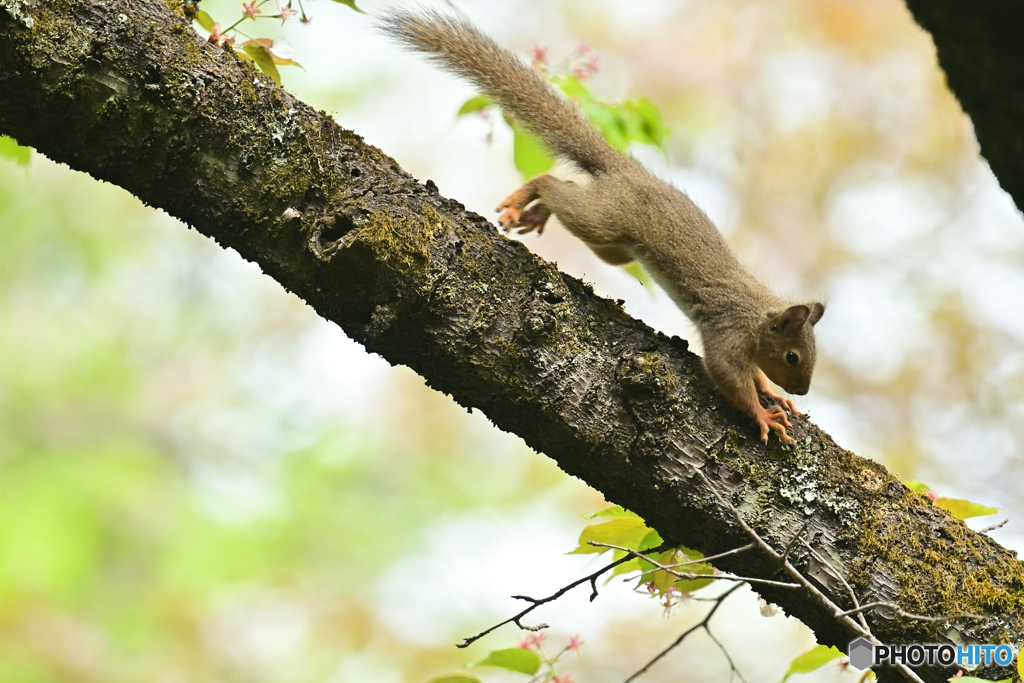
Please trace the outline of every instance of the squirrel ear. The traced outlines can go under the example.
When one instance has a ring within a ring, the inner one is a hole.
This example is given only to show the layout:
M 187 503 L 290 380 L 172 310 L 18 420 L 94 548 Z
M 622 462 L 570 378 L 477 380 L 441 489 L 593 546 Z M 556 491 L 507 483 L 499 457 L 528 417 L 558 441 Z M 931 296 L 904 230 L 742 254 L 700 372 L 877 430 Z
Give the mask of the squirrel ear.
M 784 332 L 790 329 L 797 329 L 803 325 L 811 314 L 811 310 L 808 306 L 801 304 L 797 304 L 789 307 L 782 312 L 777 319 L 776 326 L 779 331 Z
M 813 326 L 818 322 L 822 316 L 825 310 L 825 304 L 818 302 L 816 302 L 811 305 L 810 315 L 808 321 Z
M 770 316 L 770 329 L 774 332 L 779 332 L 784 333 L 798 328 L 805 323 L 811 312 L 809 307 L 801 304 L 797 304 L 780 311 L 773 312 Z

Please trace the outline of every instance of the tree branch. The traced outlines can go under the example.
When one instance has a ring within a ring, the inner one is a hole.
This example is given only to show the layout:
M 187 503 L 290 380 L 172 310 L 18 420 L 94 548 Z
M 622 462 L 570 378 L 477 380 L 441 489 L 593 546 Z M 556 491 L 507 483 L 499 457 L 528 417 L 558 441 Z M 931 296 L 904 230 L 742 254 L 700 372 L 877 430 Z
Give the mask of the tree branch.
M 760 445 L 753 423 L 719 397 L 684 341 L 659 334 L 514 242 L 501 238 L 490 223 L 410 177 L 392 159 L 285 92 L 230 52 L 213 47 L 194 33 L 178 0 L 0 0 L 0 131 L 73 168 L 116 184 L 241 254 L 354 338 L 392 363 L 408 365 L 463 406 L 475 408 L 616 502 L 639 514 L 666 539 L 714 555 L 750 542 L 730 508 L 775 548 L 785 548 L 805 523 L 818 557 L 795 545 L 786 559 L 835 605 L 854 610 L 844 580 L 862 603 L 895 602 L 920 615 L 973 613 L 1002 620 L 951 625 L 896 618 L 877 610 L 864 614 L 881 642 L 1024 642 L 1024 569 L 1014 555 L 910 491 L 879 465 L 846 452 L 806 419 L 794 419 L 795 446 Z M 813 628 L 820 642 L 845 648 L 861 627 L 847 616 L 842 623 L 808 592 L 764 587 L 763 595 Z M 761 550 L 723 556 L 718 566 L 733 574 L 770 579 L 779 571 L 778 557 Z M 928 681 L 948 678 L 954 671 L 921 670 Z M 994 668 L 978 675 L 1007 676 Z

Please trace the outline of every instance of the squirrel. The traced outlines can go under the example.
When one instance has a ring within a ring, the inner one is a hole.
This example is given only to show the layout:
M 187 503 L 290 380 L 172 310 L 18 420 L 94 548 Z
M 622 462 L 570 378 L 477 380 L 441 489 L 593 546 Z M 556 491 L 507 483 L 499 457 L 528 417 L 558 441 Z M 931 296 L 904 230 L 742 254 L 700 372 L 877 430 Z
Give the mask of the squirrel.
M 541 232 L 552 213 L 568 231 L 584 242 L 601 260 L 616 266 L 638 260 L 696 326 L 703 341 L 705 369 L 724 396 L 758 423 L 762 443 L 773 429 L 784 444 L 794 442 L 785 429 L 791 426 L 786 413 L 800 415 L 792 401 L 771 391 L 768 379 L 792 394 L 803 395 L 808 391 L 815 362 L 814 326 L 825 311 L 821 302 L 795 303 L 781 299 L 740 264 L 711 220 L 686 194 L 647 171 L 640 163 L 616 151 L 586 119 L 578 107 L 554 90 L 539 74 L 466 21 L 429 11 L 417 12 L 394 10 L 379 19 L 381 31 L 416 51 L 425 53 L 449 71 L 471 81 L 559 157 L 571 161 L 592 179 L 585 186 L 544 174 L 534 178 L 511 194 L 498 206 L 499 222 L 505 231 Z M 769 398 L 772 407 L 763 408 L 759 396 Z

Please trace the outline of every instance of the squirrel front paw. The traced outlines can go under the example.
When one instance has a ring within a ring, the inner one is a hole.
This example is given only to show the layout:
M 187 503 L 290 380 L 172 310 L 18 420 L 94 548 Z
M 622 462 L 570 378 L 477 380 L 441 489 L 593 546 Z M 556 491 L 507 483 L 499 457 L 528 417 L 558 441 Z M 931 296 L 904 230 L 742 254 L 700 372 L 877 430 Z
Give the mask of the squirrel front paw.
M 521 214 L 521 209 L 514 205 L 515 193 L 504 200 L 495 210 L 502 212 L 497 219 L 504 231 L 508 232 L 519 223 Z
M 792 426 L 789 422 L 784 409 L 781 405 L 777 405 L 773 406 L 769 409 L 765 409 L 758 405 L 755 409 L 755 417 L 760 429 L 760 438 L 763 443 L 767 444 L 768 436 L 770 430 L 775 430 L 783 444 L 789 444 L 795 441 L 787 434 L 786 429 Z
M 769 390 L 763 394 L 772 401 L 779 407 L 783 408 L 787 412 L 794 415 L 802 415 L 791 399 L 775 394 Z
M 504 210 L 497 220 L 507 234 L 515 228 L 520 235 L 535 231 L 538 235 L 542 234 L 546 223 L 552 212 L 545 204 L 538 202 L 522 211 L 513 202 L 516 195 L 512 195 L 497 207 L 498 212 Z

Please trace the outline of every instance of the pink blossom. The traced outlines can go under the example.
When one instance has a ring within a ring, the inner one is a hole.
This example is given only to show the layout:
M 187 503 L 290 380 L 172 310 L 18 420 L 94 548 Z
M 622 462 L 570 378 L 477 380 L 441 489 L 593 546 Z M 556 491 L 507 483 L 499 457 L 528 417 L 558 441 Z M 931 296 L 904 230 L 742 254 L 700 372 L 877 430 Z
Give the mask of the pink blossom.
M 570 638 L 568 649 L 578 653 L 580 648 L 584 643 L 584 641 L 579 635 L 575 635 Z
M 256 15 L 260 14 L 261 10 L 255 5 L 257 0 L 253 0 L 251 3 L 247 4 L 243 2 L 243 17 L 251 19 L 255 21 Z
M 574 68 L 574 74 L 577 79 L 581 80 L 585 80 L 591 77 L 599 71 L 599 59 L 597 56 L 593 56 L 582 64 Z
M 572 682 L 569 672 L 560 676 L 558 675 L 552 677 L 551 683 L 574 683 Z
M 283 23 L 290 20 L 295 16 L 298 15 L 298 11 L 291 8 L 291 0 L 277 0 L 279 13 L 271 16 L 275 18 L 280 18 Z
M 518 645 L 519 648 L 528 649 L 541 645 L 546 635 L 542 632 L 540 633 L 532 633 L 521 639 Z
M 532 61 L 535 64 L 547 62 L 547 48 L 536 44 L 532 49 L 530 53 Z
M 952 681 L 952 680 L 960 678 L 964 675 L 962 670 L 958 670 L 958 671 L 955 675 L 948 679 L 948 680 Z
M 577 50 L 580 55 L 584 55 L 588 54 L 592 52 L 592 48 L 586 41 L 581 41 L 578 46 Z
M 936 500 L 940 497 L 937 493 L 930 489 L 925 491 L 925 495 L 931 500 Z
M 234 39 L 225 37 L 221 32 L 220 26 L 218 22 L 214 22 L 212 26 L 210 35 L 207 41 L 215 45 L 219 46 L 222 41 L 229 46 L 234 43 Z

